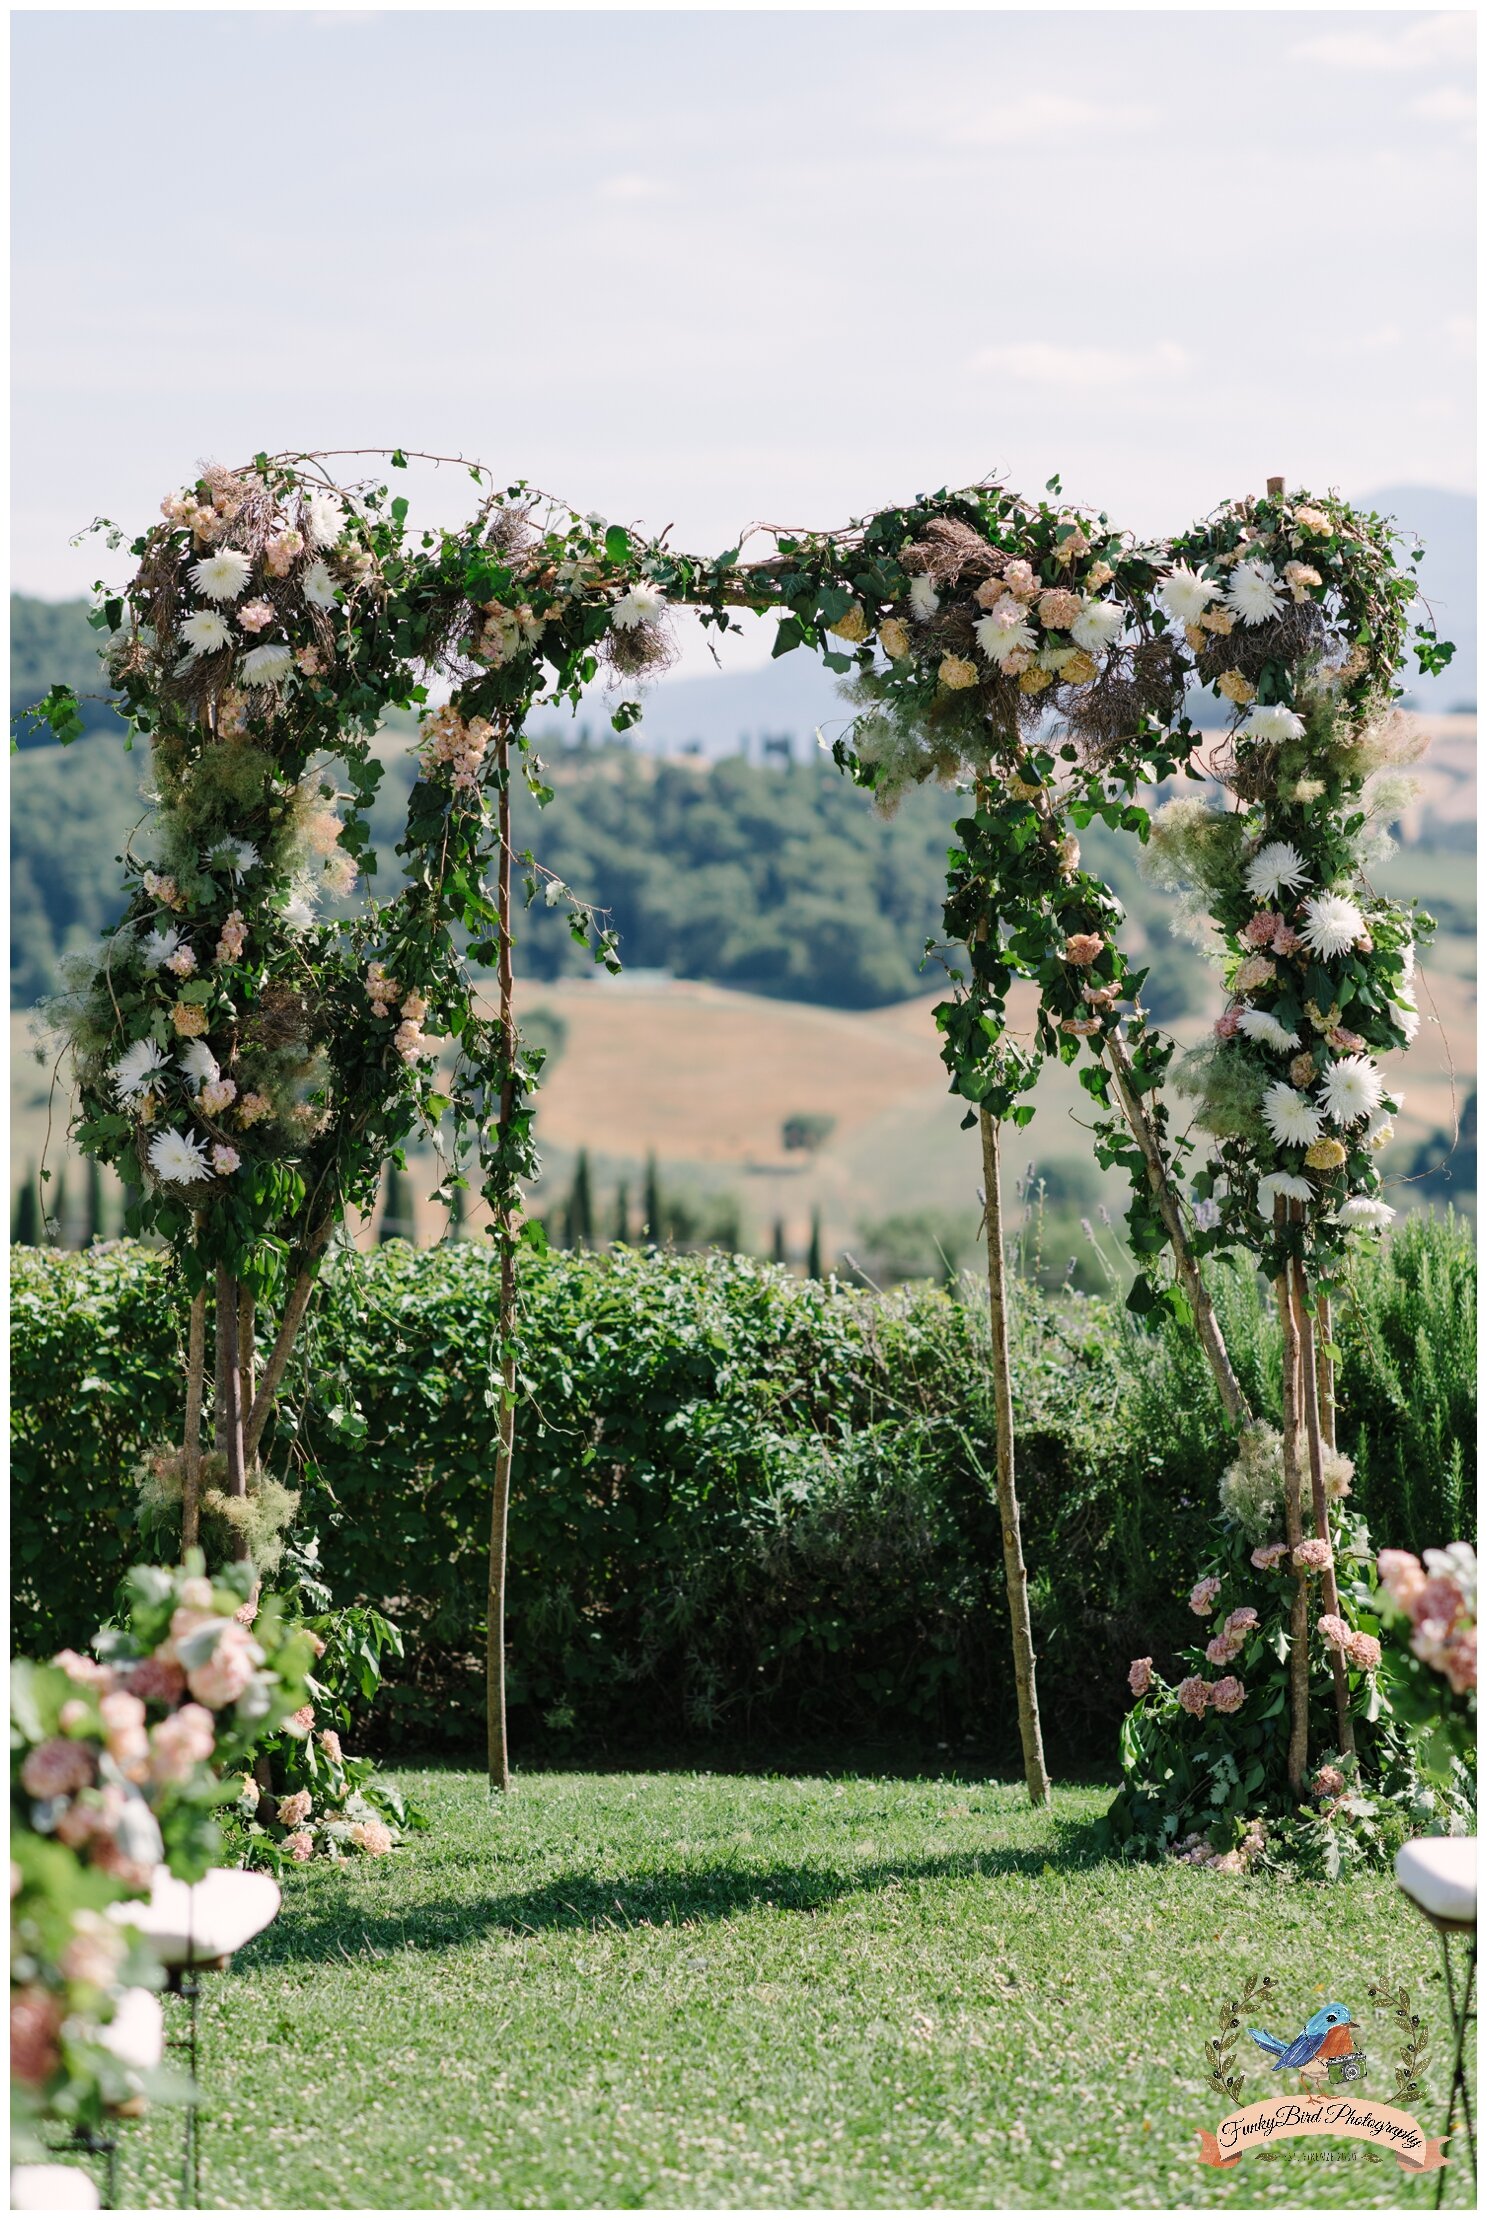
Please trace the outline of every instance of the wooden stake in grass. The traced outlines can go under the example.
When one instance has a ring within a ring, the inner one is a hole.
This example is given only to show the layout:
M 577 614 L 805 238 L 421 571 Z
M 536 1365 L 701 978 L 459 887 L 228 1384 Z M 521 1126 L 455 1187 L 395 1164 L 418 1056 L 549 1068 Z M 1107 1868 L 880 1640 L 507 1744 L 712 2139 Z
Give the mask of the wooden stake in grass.
M 489 1544 L 487 1608 L 487 1759 L 491 1789 L 509 1793 L 510 1777 L 505 1675 L 505 1612 L 510 1484 L 514 1447 L 516 1367 L 515 1362 L 515 1218 L 508 1199 L 495 1224 L 500 1263 L 498 1319 L 501 1398 Z M 507 1072 L 500 1095 L 500 1123 L 503 1136 L 508 1132 L 512 1111 L 516 1040 L 513 1011 L 513 969 L 510 921 L 511 878 L 509 734 L 503 720 L 497 731 L 499 858 L 498 992 L 503 1061 Z
M 1298 1322 L 1303 1411 L 1308 1445 L 1314 1531 L 1331 1548 L 1330 1522 L 1324 1472 L 1325 1441 L 1321 1417 L 1316 1340 L 1313 1319 L 1307 1307 L 1308 1286 L 1304 1267 L 1298 1257 L 1292 1267 L 1294 1306 Z M 1331 1662 L 1338 1722 L 1338 1749 L 1350 1755 L 1356 1748 L 1349 1696 L 1347 1664 L 1343 1655 L 1333 1648 Z M 1322 1596 L 1325 1612 L 1340 1617 L 1340 1602 L 1335 1568 L 1330 1562 L 1322 1572 Z
M 982 1106 L 980 1117 L 984 1179 L 992 1365 L 995 1395 L 997 1496 L 1002 1532 L 1009 1615 L 1011 1626 L 1019 1726 L 1028 1792 L 1034 1807 L 1048 1803 L 1049 1783 L 1043 1752 L 1036 1686 L 1036 1655 L 1033 1643 L 1026 1568 L 1022 1551 L 1019 1504 L 1016 1492 L 1014 1434 L 1006 1272 L 1000 1185 L 1000 1123 Z
M 219 1432 L 217 1448 L 226 1458 L 226 1494 L 230 1499 L 244 1500 L 247 1494 L 239 1346 L 239 1307 L 242 1291 L 225 1265 L 218 1265 L 216 1287 L 216 1318 L 219 1400 Z M 233 1554 L 237 1560 L 246 1560 L 250 1554 L 246 1534 L 240 1531 L 234 1535 Z
M 1305 1537 L 1302 1519 L 1300 1343 L 1289 1268 L 1274 1282 L 1282 1329 L 1283 1417 L 1282 1441 L 1287 1545 L 1293 1553 Z M 1308 1772 L 1309 1704 L 1308 1607 L 1306 1573 L 1292 1558 L 1296 1585 L 1291 1610 L 1289 1666 L 1291 1717 L 1287 1767 L 1289 1787 L 1298 1801 L 1305 1798 Z M 1277 1202 L 1277 1218 L 1283 1223 L 1287 1204 Z

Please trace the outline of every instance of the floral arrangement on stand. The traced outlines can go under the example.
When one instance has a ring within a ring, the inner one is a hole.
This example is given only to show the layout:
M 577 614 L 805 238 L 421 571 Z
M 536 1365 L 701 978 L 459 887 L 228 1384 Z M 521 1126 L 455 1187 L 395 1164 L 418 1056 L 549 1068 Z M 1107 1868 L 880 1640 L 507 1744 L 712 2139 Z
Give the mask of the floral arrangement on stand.
M 1459 1541 L 1443 1549 L 1426 1549 L 1423 1564 L 1409 1552 L 1381 1549 L 1377 1562 L 1377 1586 L 1370 1598 L 1385 1645 L 1384 1676 L 1392 1707 L 1409 1737 L 1422 1775 L 1436 1793 L 1459 1801 L 1470 1796 L 1476 1753 L 1477 1675 L 1477 1567 L 1475 1549 Z
M 46 2127 L 98 2131 L 112 2114 L 185 2094 L 181 2078 L 158 2066 L 142 2067 L 162 1971 L 139 1935 L 110 1908 L 149 1893 L 157 1865 L 186 1881 L 197 1881 L 226 1855 L 219 1815 L 233 1792 L 222 1776 L 250 1764 L 265 1737 L 297 1718 L 307 1700 L 313 1644 L 269 1610 L 250 1625 L 246 1570 L 235 1566 L 208 1580 L 197 1552 L 178 1571 L 140 1566 L 127 1577 L 125 1622 L 98 1635 L 92 1656 L 65 1650 L 48 1662 L 12 1661 L 11 1687 L 12 1769 L 11 2042 L 13 2140 L 20 2155 L 41 2156 Z

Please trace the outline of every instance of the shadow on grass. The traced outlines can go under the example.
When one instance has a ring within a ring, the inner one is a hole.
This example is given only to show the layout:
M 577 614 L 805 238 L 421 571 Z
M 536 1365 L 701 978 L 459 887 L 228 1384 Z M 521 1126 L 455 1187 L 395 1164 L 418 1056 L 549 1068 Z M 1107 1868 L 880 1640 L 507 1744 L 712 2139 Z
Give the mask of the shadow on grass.
M 545 1932 L 679 1928 L 768 1907 L 810 1914 L 852 1896 L 890 1889 L 919 1880 L 1035 1877 L 1086 1870 L 1107 1858 L 1092 1826 L 1060 1826 L 1055 1842 L 1032 1849 L 1009 1848 L 867 1864 L 848 1871 L 797 1863 L 753 1868 L 720 1864 L 697 1870 L 659 1870 L 627 1878 L 572 1871 L 534 1889 L 453 1902 L 422 1902 L 397 1911 L 373 1910 L 345 1875 L 326 1876 L 259 1939 L 244 1962 L 254 1966 L 323 1961 L 398 1950 L 435 1951 L 465 1947 L 488 1936 L 536 1935 Z

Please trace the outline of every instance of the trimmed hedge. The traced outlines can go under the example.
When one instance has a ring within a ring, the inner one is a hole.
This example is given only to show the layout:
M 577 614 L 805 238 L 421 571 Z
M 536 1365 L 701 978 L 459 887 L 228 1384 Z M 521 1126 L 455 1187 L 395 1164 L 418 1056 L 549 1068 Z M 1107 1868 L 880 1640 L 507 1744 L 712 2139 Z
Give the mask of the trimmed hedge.
M 523 1258 L 524 1370 L 511 1531 L 512 1700 L 522 1740 L 902 1728 L 1014 1747 L 1011 1669 L 993 1475 L 993 1419 L 979 1310 L 925 1289 L 885 1298 L 794 1278 L 746 1258 L 627 1251 Z M 496 1416 L 489 1369 L 497 1298 L 491 1250 L 472 1242 L 419 1251 L 397 1242 L 332 1256 L 269 1451 L 304 1489 L 301 1517 L 337 1601 L 373 1600 L 404 1628 L 409 1658 L 377 1706 L 383 1743 L 466 1744 L 479 1733 L 488 1502 Z M 1109 1755 L 1131 1654 L 1171 1652 L 1185 1633 L 1179 1601 L 1211 1520 L 1227 1437 L 1200 1358 L 1175 1327 L 1149 1338 L 1103 1300 L 1023 1290 L 1016 1323 L 1019 1466 L 1047 1733 L 1065 1757 Z M 13 1252 L 14 1567 L 16 1645 L 43 1653 L 87 1634 L 137 1551 L 131 1471 L 144 1447 L 177 1431 L 185 1321 L 158 1256 L 121 1242 L 80 1254 Z M 1474 1485 L 1474 1271 L 1460 1221 L 1415 1221 L 1360 1269 L 1358 1307 L 1344 1315 L 1345 1441 L 1360 1461 L 1356 1492 L 1378 1540 L 1417 1546 L 1459 1534 Z M 1219 1292 L 1236 1364 L 1253 1396 L 1273 1407 L 1278 1338 L 1256 1283 L 1229 1278 Z

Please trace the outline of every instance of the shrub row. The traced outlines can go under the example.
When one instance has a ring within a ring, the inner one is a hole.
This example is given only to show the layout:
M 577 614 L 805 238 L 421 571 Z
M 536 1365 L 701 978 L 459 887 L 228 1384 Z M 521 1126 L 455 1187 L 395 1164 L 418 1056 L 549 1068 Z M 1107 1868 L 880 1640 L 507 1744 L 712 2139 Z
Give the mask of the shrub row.
M 918 1289 L 887 1298 L 807 1281 L 744 1258 L 622 1251 L 523 1260 L 524 1364 L 511 1533 L 510 1644 L 516 1725 L 523 1740 L 891 1728 L 1010 1747 L 1013 1705 L 981 1309 L 974 1301 Z M 420 1251 L 390 1242 L 370 1256 L 337 1252 L 289 1381 L 270 1456 L 303 1490 L 300 1521 L 338 1602 L 374 1601 L 404 1627 L 409 1657 L 378 1707 L 383 1744 L 468 1744 L 479 1732 L 489 1490 L 496 1419 L 490 1367 L 497 1296 L 491 1251 L 473 1242 Z M 1103 1300 L 1021 1290 L 1015 1328 L 1019 1469 L 1047 1733 L 1064 1758 L 1108 1758 L 1131 1654 L 1171 1655 L 1188 1632 L 1179 1600 L 1207 1538 L 1227 1436 L 1199 1356 L 1176 1327 L 1148 1336 Z M 122 1242 L 78 1254 L 17 1250 L 12 1284 L 16 1644 L 42 1653 L 87 1634 L 137 1550 L 132 1471 L 143 1449 L 178 1430 L 185 1320 L 159 1257 Z M 1344 1440 L 1359 1462 L 1355 1493 L 1378 1541 L 1418 1547 L 1462 1533 L 1474 1492 L 1474 1265 L 1461 1222 L 1416 1219 L 1359 1267 L 1355 1302 L 1342 1312 Z M 1237 1367 L 1256 1401 L 1275 1411 L 1279 1337 L 1259 1285 L 1231 1276 L 1218 1292 Z

